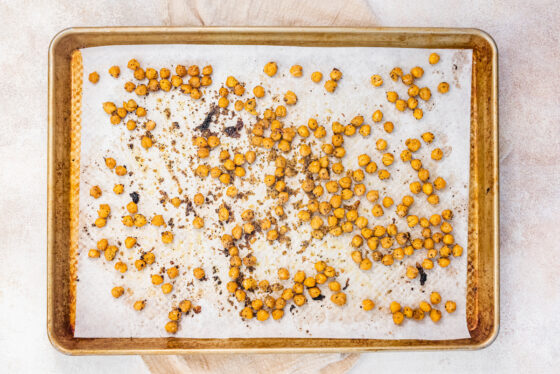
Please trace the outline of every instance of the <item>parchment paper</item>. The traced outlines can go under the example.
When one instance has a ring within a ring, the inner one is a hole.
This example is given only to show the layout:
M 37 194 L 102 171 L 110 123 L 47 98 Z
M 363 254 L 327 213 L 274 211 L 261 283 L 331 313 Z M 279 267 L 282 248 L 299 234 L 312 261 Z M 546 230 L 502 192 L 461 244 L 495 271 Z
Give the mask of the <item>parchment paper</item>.
M 257 100 L 257 111 L 281 104 L 284 92 L 292 89 L 298 96 L 298 105 L 288 108 L 287 125 L 299 126 L 312 116 L 327 128 L 327 139 L 331 136 L 331 122 L 337 120 L 344 124 L 360 113 L 372 127 L 372 134 L 364 139 L 358 134 L 345 139 L 346 157 L 342 160 L 347 170 L 358 168 L 356 156 L 367 152 L 380 166 L 382 153 L 374 149 L 377 138 L 386 139 L 395 158 L 389 181 L 379 181 L 376 175 L 366 177 L 366 187 L 380 190 L 381 197 L 389 195 L 398 203 L 415 177 L 411 168 L 400 161 L 399 155 L 406 139 L 430 131 L 436 135 L 432 145 L 423 144 L 417 155 L 433 176 L 443 176 L 449 187 L 439 193 L 440 205 L 431 207 L 422 195 L 416 196 L 410 213 L 427 217 L 449 207 L 456 213 L 452 222 L 457 243 L 467 249 L 471 56 L 470 50 L 437 50 L 441 57 L 440 63 L 432 67 L 426 62 L 432 50 L 376 48 L 312 48 L 257 46 L 148 45 L 88 48 L 82 50 L 85 75 L 97 70 L 102 78 L 96 86 L 85 80 L 83 95 L 80 195 L 80 229 L 75 337 L 148 337 L 169 336 L 164 330 L 168 312 L 186 297 L 201 307 L 201 313 L 183 316 L 177 336 L 202 338 L 257 337 L 401 338 L 450 339 L 469 337 L 465 315 L 466 291 L 466 252 L 443 270 L 437 265 L 430 271 L 425 285 L 405 277 L 405 268 L 425 258 L 425 249 L 389 268 L 375 262 L 371 271 L 361 271 L 351 259 L 350 233 L 335 239 L 328 234 L 322 241 L 313 240 L 303 253 L 298 253 L 302 242 L 309 239 L 309 227 L 298 223 L 291 202 L 308 199 L 300 191 L 285 207 L 291 244 L 288 249 L 282 242 L 271 245 L 261 237 L 251 246 L 258 261 L 253 277 L 276 282 L 278 267 L 287 267 L 292 274 L 301 269 L 312 275 L 314 261 L 324 260 L 341 272 L 339 282 L 344 285 L 348 278 L 347 303 L 342 309 L 329 302 L 331 293 L 325 285 L 321 287 L 327 299 L 320 302 L 311 300 L 302 308 L 287 309 L 281 321 L 243 321 L 238 315 L 242 306 L 225 291 L 229 261 L 222 252 L 219 237 L 224 231 L 217 222 L 216 208 L 224 201 L 231 207 L 235 220 L 224 226 L 228 234 L 234 225 L 240 223 L 240 213 L 247 208 L 256 209 L 258 219 L 264 218 L 275 201 L 265 199 L 265 185 L 250 182 L 252 174 L 258 182 L 275 168 L 262 151 L 256 163 L 248 167 L 246 178 L 234 180 L 239 190 L 255 193 L 241 202 L 217 195 L 201 208 L 194 208 L 197 214 L 205 218 L 205 229 L 197 230 L 192 227 L 193 214 L 186 216 L 184 203 L 178 210 L 168 203 L 162 204 L 162 190 L 170 197 L 212 192 L 222 185 L 209 177 L 202 181 L 192 175 L 199 162 L 190 140 L 216 100 L 214 93 L 230 74 L 245 83 L 247 100 L 256 84 L 266 88 L 266 97 Z M 174 68 L 177 64 L 214 66 L 213 83 L 203 100 L 195 101 L 177 91 L 152 93 L 144 98 L 125 92 L 122 85 L 133 77 L 126 64 L 130 58 L 137 58 L 143 67 Z M 416 84 L 431 88 L 432 98 L 427 104 L 420 101 L 425 117 L 417 122 L 409 112 L 399 113 L 385 98 L 386 91 L 394 90 L 406 98 L 406 87 L 389 80 L 388 73 L 396 65 L 406 71 L 418 64 L 425 69 L 424 77 Z M 147 118 L 158 123 L 154 134 L 155 146 L 147 151 L 140 147 L 141 129 L 130 132 L 122 125 L 112 126 L 101 104 L 106 101 L 122 102 L 131 98 L 148 109 Z M 392 299 L 414 308 L 433 291 L 442 295 L 443 319 L 436 325 L 427 318 L 420 322 L 408 320 L 401 326 L 394 326 L 388 307 Z M 124 227 L 120 221 L 133 191 L 140 193 L 139 212 L 148 217 L 161 213 L 166 221 L 173 220 L 174 243 L 167 245 L 161 244 L 160 233 L 165 230 L 148 225 L 140 229 Z M 239 139 L 219 135 L 223 146 L 232 153 L 249 149 L 246 131 L 256 120 L 246 112 L 219 115 L 211 130 L 221 133 L 224 127 L 236 125 L 240 117 L 245 126 Z M 173 280 L 174 292 L 166 296 L 150 282 L 150 276 L 172 265 L 179 265 L 180 276 Z M 87 251 L 102 237 L 119 246 L 121 252 L 113 262 L 87 258 Z M 326 77 L 334 66 L 344 73 L 335 94 L 330 94 L 309 79 L 310 73 L 319 69 Z M 409 231 L 404 220 L 397 217 L 392 206 L 380 219 L 370 214 L 372 204 L 363 198 L 359 211 L 369 219 L 370 225 L 387 225 L 395 218 L 400 231 Z M 107 226 L 101 229 L 92 227 L 100 203 L 108 203 L 113 210 Z M 138 273 L 132 264 L 141 253 L 153 249 L 157 262 Z M 119 177 L 105 167 L 103 157 L 112 157 L 132 172 L 133 176 Z M 395 123 L 395 132 L 386 135 L 381 124 L 372 124 L 371 113 L 381 108 L 385 120 Z M 263 64 L 272 60 L 279 64 L 278 75 L 271 79 L 262 72 Z M 302 64 L 305 76 L 296 79 L 288 73 L 292 64 Z M 444 159 L 436 163 L 428 156 L 435 146 L 444 149 Z M 359 307 L 365 297 L 375 300 L 376 308 L 368 313 Z M 127 236 L 137 236 L 139 245 L 128 251 L 122 243 Z M 193 280 L 192 268 L 204 267 L 208 280 Z M 368 81 L 372 74 L 382 74 L 385 84 L 378 89 Z M 102 186 L 103 196 L 96 201 L 88 195 L 92 185 Z M 117 300 L 109 292 L 113 286 L 125 286 L 126 294 Z M 129 271 L 122 275 L 112 268 L 118 259 L 128 264 Z M 106 73 L 111 65 L 121 66 L 121 77 L 115 80 Z M 455 300 L 458 310 L 448 315 L 443 308 L 445 300 Z M 442 81 L 450 82 L 450 91 L 445 95 L 437 94 L 437 84 Z M 126 192 L 118 197 L 112 192 L 114 183 L 124 183 Z M 140 312 L 133 310 L 132 303 L 146 298 L 146 308 Z M 219 150 L 214 150 L 205 163 L 217 166 Z M 293 179 L 292 187 L 298 187 L 303 175 Z M 297 136 L 293 144 L 296 150 L 300 140 Z M 417 229 L 411 231 L 413 237 L 420 235 Z M 171 174 L 166 166 L 171 160 Z

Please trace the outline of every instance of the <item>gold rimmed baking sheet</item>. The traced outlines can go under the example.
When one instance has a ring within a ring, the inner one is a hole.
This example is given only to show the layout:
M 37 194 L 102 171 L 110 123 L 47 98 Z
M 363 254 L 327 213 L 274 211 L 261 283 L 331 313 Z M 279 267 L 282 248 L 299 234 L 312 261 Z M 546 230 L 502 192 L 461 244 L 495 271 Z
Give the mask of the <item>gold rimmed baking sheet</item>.
M 498 332 L 498 206 L 497 136 L 497 50 L 491 39 L 485 34 L 477 30 L 445 29 L 327 28 L 176 28 L 140 27 L 127 28 L 70 29 L 62 32 L 52 41 L 49 57 L 49 152 L 48 241 L 48 331 L 50 339 L 57 348 L 71 354 L 178 353 L 219 351 L 223 352 L 244 351 L 273 352 L 298 350 L 303 352 L 326 351 L 358 351 L 388 349 L 431 349 L 480 348 L 490 343 Z M 71 148 L 71 85 L 70 68 L 72 52 L 79 48 L 107 45 L 132 44 L 248 44 L 312 46 L 350 46 L 473 49 L 473 74 L 472 85 L 470 191 L 467 311 L 470 339 L 436 341 L 408 340 L 285 338 L 221 339 L 159 338 L 105 338 L 83 339 L 74 338 L 71 326 L 71 299 L 73 282 L 70 278 L 71 257 L 69 249 L 72 219 L 76 216 L 71 200 L 72 163 L 78 162 Z

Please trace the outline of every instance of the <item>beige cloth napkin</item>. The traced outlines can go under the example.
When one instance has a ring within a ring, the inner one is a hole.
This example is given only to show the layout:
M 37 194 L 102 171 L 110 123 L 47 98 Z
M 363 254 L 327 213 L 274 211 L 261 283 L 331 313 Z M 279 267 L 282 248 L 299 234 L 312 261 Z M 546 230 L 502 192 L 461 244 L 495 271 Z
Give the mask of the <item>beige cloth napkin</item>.
M 168 0 L 168 14 L 165 24 L 169 26 L 376 26 L 376 21 L 373 13 L 365 0 L 253 0 Z M 199 355 L 171 356 L 143 356 L 144 361 L 153 374 L 193 373 L 209 373 L 213 374 L 234 372 L 311 374 L 316 373 L 340 374 L 346 373 L 358 360 L 359 354 L 289 354 L 255 355 L 246 354 L 230 355 L 213 354 L 209 355 Z

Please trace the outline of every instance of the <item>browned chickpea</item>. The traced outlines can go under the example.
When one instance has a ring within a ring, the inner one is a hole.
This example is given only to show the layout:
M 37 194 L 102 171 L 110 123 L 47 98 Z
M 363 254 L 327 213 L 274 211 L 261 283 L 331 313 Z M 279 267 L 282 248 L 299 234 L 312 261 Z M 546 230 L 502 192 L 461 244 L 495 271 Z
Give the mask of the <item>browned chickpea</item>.
M 375 87 L 378 87 L 382 85 L 383 84 L 383 80 L 381 76 L 376 74 L 374 75 L 372 75 L 370 79 L 371 84 Z
M 170 321 L 165 325 L 165 329 L 168 333 L 173 334 L 175 334 L 178 330 L 178 323 L 175 321 Z
M 290 72 L 292 76 L 297 77 L 301 77 L 302 75 L 302 66 L 300 65 L 294 65 L 290 68 Z
M 346 304 L 346 294 L 342 292 L 337 292 L 331 296 L 331 300 L 334 304 L 338 306 L 342 306 Z
M 277 72 L 278 68 L 276 63 L 274 62 L 268 62 L 264 67 L 263 72 L 264 70 L 264 73 L 271 77 L 273 77 Z
M 311 74 L 311 80 L 316 83 L 318 83 L 322 80 L 323 76 L 324 75 L 320 72 L 316 71 Z
M 386 94 L 387 101 L 393 103 L 395 103 L 396 102 L 398 98 L 398 94 L 396 92 L 392 91 L 388 91 Z
M 399 77 L 401 77 L 403 74 L 403 72 L 401 68 L 400 67 L 396 67 L 392 69 L 390 73 L 390 76 L 393 81 L 397 81 Z
M 111 66 L 113 67 L 109 68 L 109 74 L 115 78 L 118 78 L 120 75 L 120 70 L 119 66 Z
M 208 65 L 204 67 L 203 66 L 202 73 L 203 75 L 207 76 L 212 74 L 213 73 L 213 69 L 212 65 Z
M 418 79 L 422 77 L 424 73 L 424 72 L 423 68 L 417 66 L 411 69 L 411 74 L 414 78 Z
M 133 308 L 137 311 L 140 311 L 144 309 L 145 305 L 145 301 L 143 300 L 138 300 L 133 304 Z
M 333 80 L 327 80 L 324 85 L 325 90 L 330 93 L 334 92 L 337 86 L 337 82 Z
M 449 84 L 446 82 L 440 82 L 437 88 L 439 92 L 443 94 L 447 93 L 449 90 Z
M 122 296 L 124 293 L 124 288 L 122 287 L 114 287 L 113 289 L 112 287 L 111 293 L 114 298 L 118 298 Z
M 93 72 L 89 74 L 88 78 L 91 83 L 95 84 L 99 81 L 100 77 L 98 73 L 97 72 Z
M 295 105 L 297 102 L 297 95 L 292 91 L 287 91 L 285 94 L 283 99 L 286 104 L 289 105 Z
M 204 279 L 205 275 L 205 273 L 203 269 L 199 267 L 193 269 L 193 275 L 197 280 L 201 280 Z

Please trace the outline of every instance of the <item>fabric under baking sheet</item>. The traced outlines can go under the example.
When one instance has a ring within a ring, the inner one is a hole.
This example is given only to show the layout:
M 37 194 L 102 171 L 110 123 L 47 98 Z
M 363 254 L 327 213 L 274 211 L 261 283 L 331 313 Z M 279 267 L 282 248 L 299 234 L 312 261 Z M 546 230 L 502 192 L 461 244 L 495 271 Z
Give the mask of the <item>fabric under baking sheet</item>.
M 404 277 L 405 266 L 421 260 L 424 250 L 389 268 L 376 263 L 371 271 L 361 272 L 350 258 L 349 234 L 336 239 L 327 235 L 323 241 L 315 241 L 302 253 L 297 253 L 301 243 L 309 238 L 308 226 L 298 225 L 299 235 L 291 231 L 292 244 L 288 250 L 281 244 L 270 245 L 261 238 L 252 246 L 258 261 L 254 276 L 275 282 L 277 267 L 286 266 L 293 273 L 300 268 L 311 274 L 314 261 L 323 259 L 343 272 L 338 280 L 343 284 L 349 280 L 347 305 L 340 309 L 327 300 L 320 302 L 312 301 L 291 313 L 288 308 L 282 321 L 242 321 L 238 315 L 239 306 L 225 291 L 229 261 L 221 252 L 215 210 L 223 198 L 219 198 L 196 212 L 206 220 L 205 230 L 192 230 L 192 214 L 186 218 L 185 210 L 162 205 L 155 181 L 162 178 L 161 188 L 172 197 L 178 195 L 178 184 L 190 198 L 197 192 L 214 191 L 219 184 L 208 178 L 201 183 L 191 175 L 197 164 L 190 138 L 210 109 L 213 95 L 208 92 L 206 101 L 194 101 L 179 92 L 159 92 L 143 98 L 125 92 L 122 85 L 133 76 L 125 65 L 130 58 L 137 58 L 144 67 L 173 67 L 177 64 L 211 64 L 214 68 L 212 91 L 218 89 L 228 75 L 233 75 L 250 89 L 260 83 L 268 94 L 258 101 L 258 109 L 280 104 L 284 91 L 293 90 L 298 96 L 298 104 L 290 110 L 284 122 L 299 125 L 314 117 L 330 131 L 330 123 L 335 120 L 345 123 L 360 113 L 371 125 L 371 113 L 377 109 L 383 110 L 385 120 L 395 122 L 395 132 L 387 135 L 379 124 L 372 127 L 372 134 L 365 139 L 358 135 L 345 139 L 346 156 L 343 161 L 346 168 L 356 168 L 356 156 L 367 152 L 380 165 L 381 153 L 374 150 L 375 139 L 383 137 L 397 160 L 389 169 L 393 175 L 389 181 L 381 182 L 375 176 L 366 178 L 365 185 L 388 193 L 396 201 L 406 194 L 413 175 L 411 168 L 397 159 L 406 139 L 431 130 L 435 135 L 435 142 L 417 152 L 433 176 L 440 175 L 448 181 L 448 188 L 439 194 L 441 201 L 437 208 L 429 206 L 419 194 L 411 210 L 412 215 L 427 216 L 447 208 L 454 209 L 454 235 L 458 243 L 467 248 L 471 66 L 471 50 L 438 50 L 442 60 L 433 67 L 426 62 L 430 51 L 422 49 L 168 45 L 164 46 L 121 46 L 82 49 L 84 75 L 97 70 L 102 76 L 96 86 L 85 81 L 83 91 L 81 139 L 80 222 L 75 337 L 150 337 L 167 336 L 163 328 L 169 310 L 186 297 L 203 308 L 200 314 L 190 314 L 182 319 L 177 336 L 203 338 L 248 337 L 289 337 L 458 339 L 469 336 L 466 321 L 466 253 L 444 270 L 435 265 L 424 287 Z M 389 80 L 388 73 L 394 65 L 407 70 L 416 65 L 424 66 L 425 74 L 419 84 L 432 88 L 432 100 L 423 106 L 424 118 L 417 122 L 410 114 L 397 112 L 385 99 L 385 91 L 394 90 L 406 97 L 406 87 Z M 139 145 L 140 130 L 130 133 L 123 125 L 112 126 L 102 108 L 102 101 L 119 102 L 133 98 L 148 110 L 148 118 L 156 121 L 155 143 L 166 145 L 166 150 L 143 150 Z M 440 323 L 407 321 L 401 326 L 395 326 L 387 309 L 392 299 L 414 307 L 433 291 L 439 291 L 443 299 L 457 302 L 457 311 L 451 315 L 444 312 Z M 141 229 L 125 228 L 120 221 L 132 191 L 140 192 L 139 210 L 145 215 L 162 214 L 166 219 L 173 218 L 175 239 L 172 245 L 160 244 L 160 229 L 147 225 Z M 256 208 L 260 218 L 272 201 L 261 201 L 265 191 L 263 183 L 253 185 L 248 181 L 251 174 L 258 180 L 275 169 L 263 155 L 248 169 L 248 176 L 236 184 L 240 191 L 254 191 L 243 204 L 231 204 L 236 217 L 247 207 Z M 138 237 L 139 247 L 129 251 L 121 244 L 118 259 L 127 263 L 130 271 L 122 275 L 113 269 L 114 263 L 89 259 L 86 254 L 102 236 L 112 244 L 130 235 Z M 181 275 L 174 281 L 174 295 L 165 295 L 150 283 L 150 276 L 172 262 L 181 264 Z M 326 76 L 334 66 L 345 74 L 335 93 L 329 94 L 308 79 L 311 71 L 320 70 Z M 241 118 L 246 127 L 255 121 L 250 114 L 243 112 L 233 116 L 222 115 L 211 127 L 218 132 Z M 132 268 L 141 249 L 155 248 L 156 263 L 140 272 Z M 91 228 L 99 203 L 108 203 L 112 209 L 112 218 L 103 229 Z M 103 157 L 112 157 L 135 173 L 133 177 L 119 178 L 103 165 Z M 382 218 L 373 219 L 364 198 L 359 210 L 374 224 L 388 224 L 396 216 L 390 208 Z M 221 136 L 221 142 L 231 150 L 248 150 L 246 133 L 238 139 Z M 266 77 L 261 69 L 270 59 L 279 62 L 279 74 L 273 78 Z M 198 265 L 206 270 L 208 281 L 193 281 L 192 269 Z M 287 71 L 296 62 L 304 67 L 304 78 L 293 78 Z M 383 75 L 385 83 L 380 89 L 372 87 L 368 78 L 375 73 Z M 444 159 L 437 163 L 429 158 L 430 151 L 436 147 L 444 149 Z M 376 302 L 375 311 L 365 312 L 359 306 L 366 296 Z M 119 299 L 112 299 L 110 289 L 121 284 L 128 291 Z M 96 201 L 89 196 L 90 187 L 97 184 L 102 187 L 103 196 Z M 450 92 L 442 97 L 435 89 L 441 80 L 451 84 Z M 172 179 L 165 164 L 170 160 L 186 174 L 175 172 L 176 180 Z M 106 73 L 111 65 L 121 66 L 121 77 L 115 80 Z M 132 304 L 139 299 L 147 299 L 146 308 L 140 313 L 133 311 Z M 294 209 L 287 203 L 286 210 L 290 227 L 296 223 Z M 112 193 L 114 183 L 125 183 L 125 194 L 118 196 Z M 170 152 L 172 139 L 180 144 L 180 153 Z M 213 151 L 209 163 L 216 166 L 218 151 Z M 306 198 L 301 194 L 291 198 L 290 202 Z M 399 219 L 396 224 L 405 231 L 404 220 Z M 323 292 L 328 298 L 331 292 L 324 286 Z M 226 226 L 229 231 L 237 221 Z

